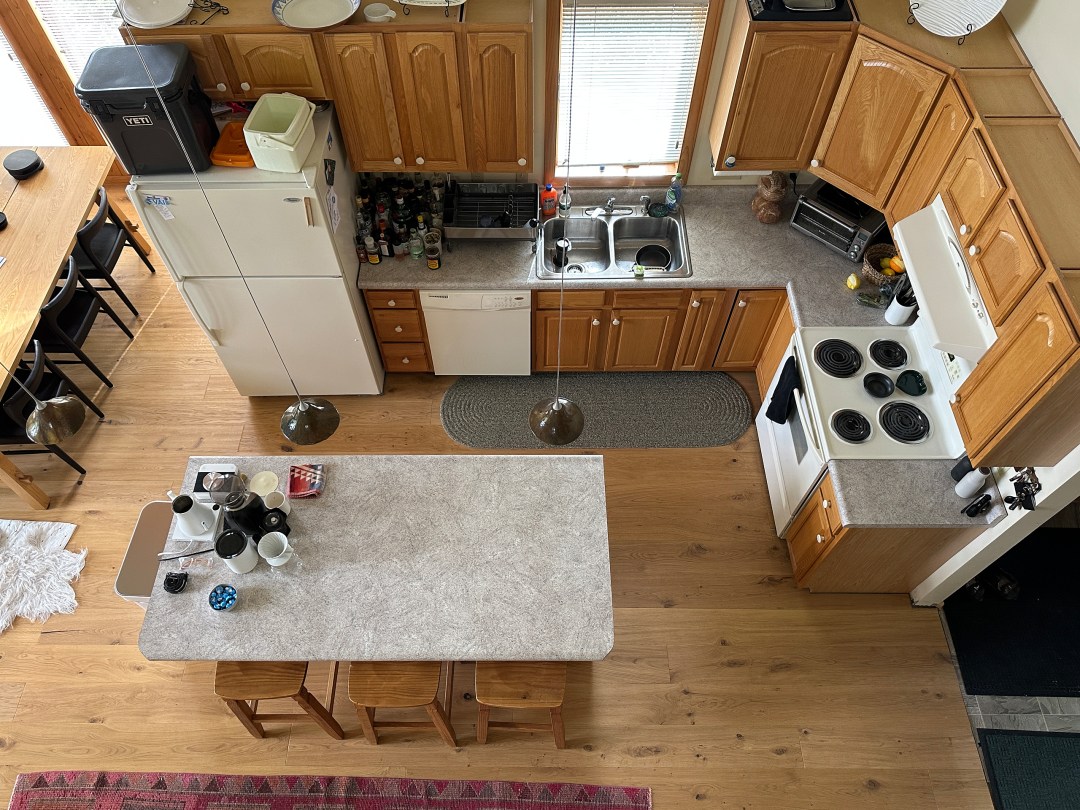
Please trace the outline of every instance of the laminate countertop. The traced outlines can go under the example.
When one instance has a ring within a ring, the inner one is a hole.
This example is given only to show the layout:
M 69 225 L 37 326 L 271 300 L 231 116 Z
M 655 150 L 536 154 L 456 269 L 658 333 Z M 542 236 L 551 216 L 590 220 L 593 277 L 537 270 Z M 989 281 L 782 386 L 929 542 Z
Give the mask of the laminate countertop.
M 260 561 L 252 572 L 236 575 L 215 554 L 193 558 L 211 565 L 190 568 L 186 589 L 176 596 L 162 591 L 162 580 L 178 563 L 161 563 L 139 639 L 140 651 L 150 660 L 374 660 L 603 660 L 614 642 L 603 457 L 597 456 L 402 455 L 330 456 L 191 457 L 182 490 L 191 493 L 200 464 L 233 463 L 249 477 L 265 469 L 276 473 L 284 489 L 290 465 L 323 463 L 327 482 L 320 498 L 292 500 L 289 518 L 294 557 L 277 570 Z M 229 612 L 213 612 L 207 602 L 211 589 L 224 582 L 238 589 L 238 606 Z M 171 539 L 165 550 L 180 549 Z

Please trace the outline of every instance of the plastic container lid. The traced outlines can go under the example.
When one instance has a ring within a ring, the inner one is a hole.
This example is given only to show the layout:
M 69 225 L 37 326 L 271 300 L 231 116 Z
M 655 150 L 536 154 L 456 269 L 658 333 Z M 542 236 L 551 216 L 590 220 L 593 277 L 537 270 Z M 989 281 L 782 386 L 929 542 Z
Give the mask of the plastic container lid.
M 229 167 L 254 167 L 255 163 L 247 144 L 244 133 L 244 126 L 242 122 L 234 121 L 225 124 L 222 130 L 216 145 L 211 153 L 211 161 L 213 165 Z

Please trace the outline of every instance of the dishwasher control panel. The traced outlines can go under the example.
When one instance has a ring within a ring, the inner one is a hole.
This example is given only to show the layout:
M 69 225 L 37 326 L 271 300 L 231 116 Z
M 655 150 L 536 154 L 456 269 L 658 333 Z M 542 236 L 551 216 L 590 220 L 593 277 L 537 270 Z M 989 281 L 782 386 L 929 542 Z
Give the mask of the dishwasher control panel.
M 529 296 L 520 294 L 489 294 L 482 297 L 481 308 L 485 310 L 499 310 L 529 308 L 531 304 Z

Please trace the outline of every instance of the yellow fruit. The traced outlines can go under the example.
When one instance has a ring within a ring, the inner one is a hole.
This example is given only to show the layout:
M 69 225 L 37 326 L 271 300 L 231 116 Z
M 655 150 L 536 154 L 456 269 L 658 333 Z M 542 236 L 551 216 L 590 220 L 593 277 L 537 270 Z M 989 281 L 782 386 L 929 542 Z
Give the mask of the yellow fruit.
M 887 269 L 891 267 L 891 258 L 884 258 L 880 260 L 879 265 L 882 270 Z
M 884 276 L 891 277 L 896 275 L 896 272 L 890 268 L 883 268 L 881 272 Z
M 849 289 L 854 290 L 858 289 L 861 285 L 861 279 L 857 274 L 853 273 L 846 279 L 846 285 Z
M 890 261 L 890 266 L 895 272 L 902 273 L 906 270 L 903 260 L 899 257 L 893 257 Z

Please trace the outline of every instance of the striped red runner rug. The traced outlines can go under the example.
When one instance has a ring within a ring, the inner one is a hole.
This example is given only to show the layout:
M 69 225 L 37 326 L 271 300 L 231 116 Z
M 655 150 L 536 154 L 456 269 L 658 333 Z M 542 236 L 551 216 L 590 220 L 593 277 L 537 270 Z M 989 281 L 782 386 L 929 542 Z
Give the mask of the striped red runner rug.
M 414 810 L 587 810 L 600 807 L 609 810 L 651 810 L 651 789 L 562 783 L 467 780 L 430 780 L 354 776 L 256 776 L 180 773 L 145 773 L 78 771 L 55 771 L 20 774 L 17 778 L 9 810 L 246 810 Z

